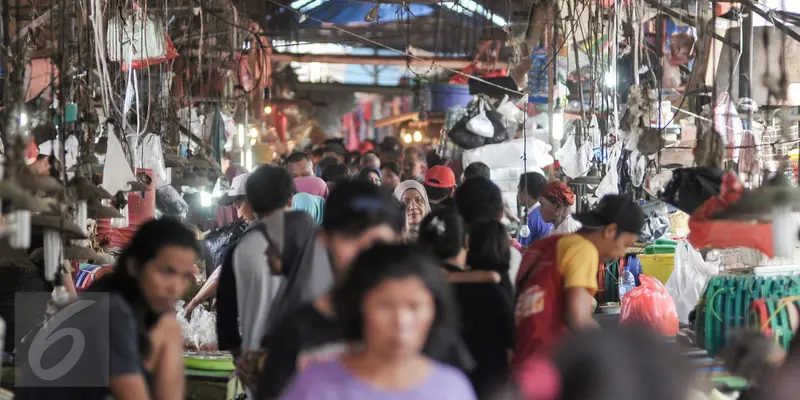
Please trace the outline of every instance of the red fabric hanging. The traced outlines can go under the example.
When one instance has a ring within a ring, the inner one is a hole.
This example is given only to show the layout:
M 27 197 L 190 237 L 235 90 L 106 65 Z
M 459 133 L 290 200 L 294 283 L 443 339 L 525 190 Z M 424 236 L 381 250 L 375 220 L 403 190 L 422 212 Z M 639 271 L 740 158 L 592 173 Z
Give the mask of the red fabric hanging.
M 708 219 L 713 215 L 725 209 L 740 199 L 744 189 L 734 172 L 729 172 L 724 175 L 720 195 L 712 197 L 700 206 L 691 216 L 689 223 L 690 232 L 687 238 L 695 248 L 700 249 L 711 247 L 717 248 L 747 247 L 757 249 L 771 258 L 774 254 L 772 227 L 770 223 L 756 223 L 735 221 L 713 220 Z

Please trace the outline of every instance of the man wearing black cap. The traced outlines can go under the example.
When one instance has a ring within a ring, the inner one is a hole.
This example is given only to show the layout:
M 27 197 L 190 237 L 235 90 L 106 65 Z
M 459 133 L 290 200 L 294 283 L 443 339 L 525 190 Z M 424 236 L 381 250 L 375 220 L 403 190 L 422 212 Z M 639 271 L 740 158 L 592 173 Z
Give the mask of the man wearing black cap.
M 593 318 L 594 296 L 598 288 L 597 275 L 600 262 L 610 261 L 624 256 L 628 247 L 636 242 L 644 225 L 644 215 L 638 204 L 625 195 L 610 195 L 602 198 L 593 210 L 573 216 L 584 227 L 575 234 L 551 236 L 537 241 L 525 252 L 516 280 L 518 295 L 515 303 L 516 341 L 513 363 L 516 368 L 530 357 L 548 351 L 558 344 L 565 332 L 599 328 L 598 322 Z

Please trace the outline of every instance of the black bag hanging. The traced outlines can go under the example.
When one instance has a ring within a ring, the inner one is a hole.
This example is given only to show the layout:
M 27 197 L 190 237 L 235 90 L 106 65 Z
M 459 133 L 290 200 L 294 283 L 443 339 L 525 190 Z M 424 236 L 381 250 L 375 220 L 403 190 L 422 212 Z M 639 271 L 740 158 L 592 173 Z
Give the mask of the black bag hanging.
M 222 264 L 226 250 L 241 237 L 248 225 L 248 224 L 241 219 L 237 220 L 207 234 L 203 241 L 205 265 L 206 267 L 206 276 L 210 276 L 213 271 Z
M 697 167 L 695 168 L 680 168 L 673 171 L 673 178 L 667 185 L 661 197 L 661 200 L 689 214 L 693 213 L 701 205 L 712 196 L 719 195 L 724 172 L 722 169 L 709 167 Z
M 486 138 L 473 133 L 466 128 L 467 123 L 471 117 L 467 116 L 463 118 L 452 127 L 448 133 L 448 136 L 454 143 L 462 148 L 467 150 L 477 148 L 483 146 L 486 142 Z
M 493 144 L 505 142 L 515 135 L 517 130 L 518 124 L 509 122 L 505 116 L 494 110 L 486 110 L 486 116 L 491 122 L 494 128 L 494 137 L 485 139 L 487 144 Z

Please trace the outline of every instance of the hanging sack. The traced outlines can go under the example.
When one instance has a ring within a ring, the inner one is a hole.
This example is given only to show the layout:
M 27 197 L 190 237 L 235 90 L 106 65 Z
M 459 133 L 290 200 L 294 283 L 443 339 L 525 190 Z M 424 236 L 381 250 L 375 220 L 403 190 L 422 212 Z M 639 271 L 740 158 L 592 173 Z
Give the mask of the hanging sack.
M 623 297 L 620 316 L 620 324 L 638 324 L 643 325 L 665 336 L 675 336 L 680 328 L 675 303 L 663 284 L 655 278 L 640 273 L 639 277 L 641 284 L 630 291 Z
M 664 140 L 661 134 L 661 129 L 649 127 L 645 127 L 641 136 L 637 144 L 638 151 L 645 155 L 649 155 L 656 154 L 664 145 Z

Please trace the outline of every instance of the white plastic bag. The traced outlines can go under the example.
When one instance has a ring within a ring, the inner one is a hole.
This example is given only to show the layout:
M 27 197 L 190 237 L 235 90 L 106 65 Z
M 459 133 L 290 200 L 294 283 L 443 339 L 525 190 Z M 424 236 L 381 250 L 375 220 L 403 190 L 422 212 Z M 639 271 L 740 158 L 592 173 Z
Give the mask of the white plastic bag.
M 184 338 L 184 346 L 193 349 L 203 351 L 217 351 L 216 314 L 207 310 L 201 305 L 194 309 L 189 319 L 187 319 L 184 309 L 185 301 L 179 301 L 175 306 L 176 316 L 181 324 Z
M 618 194 L 619 190 L 619 179 L 617 166 L 623 145 L 619 140 L 608 150 L 607 163 L 608 168 L 605 175 L 595 191 L 595 195 L 599 198 L 607 195 Z
M 586 141 L 578 148 L 575 142 L 574 134 L 570 134 L 567 138 L 565 145 L 557 151 L 556 158 L 567 176 L 571 178 L 575 178 L 584 175 L 591 167 L 591 161 L 593 157 L 593 152 L 590 142 Z
M 167 53 L 164 25 L 155 17 L 147 14 L 138 7 L 123 19 L 118 16 L 113 18 L 109 22 L 106 36 L 108 56 L 110 61 L 138 61 L 165 57 Z
M 141 149 L 141 167 L 151 169 L 155 175 L 156 187 L 159 188 L 170 184 L 171 180 L 171 175 L 167 170 L 164 163 L 163 150 L 160 136 L 150 133 L 145 136 L 142 142 Z
M 675 302 L 680 323 L 688 323 L 688 315 L 695 308 L 709 277 L 717 274 L 719 270 L 719 259 L 715 262 L 706 262 L 700 253 L 686 240 L 682 240 L 676 245 L 675 260 L 675 267 L 665 286 Z
M 514 122 L 518 124 L 523 123 L 524 119 L 524 114 L 514 102 L 510 100 L 508 95 L 505 96 L 498 107 L 497 107 L 496 111 L 501 114 L 509 121 Z
M 721 135 L 725 143 L 729 148 L 726 156 L 734 158 L 738 157 L 739 149 L 735 147 L 741 145 L 743 126 L 736 107 L 731 100 L 729 93 L 723 93 L 718 99 L 714 111 L 714 128 L 717 133 Z
M 494 137 L 494 128 L 492 123 L 486 115 L 484 108 L 478 114 L 472 118 L 467 122 L 466 127 L 469 131 L 475 134 L 486 138 L 490 138 Z

